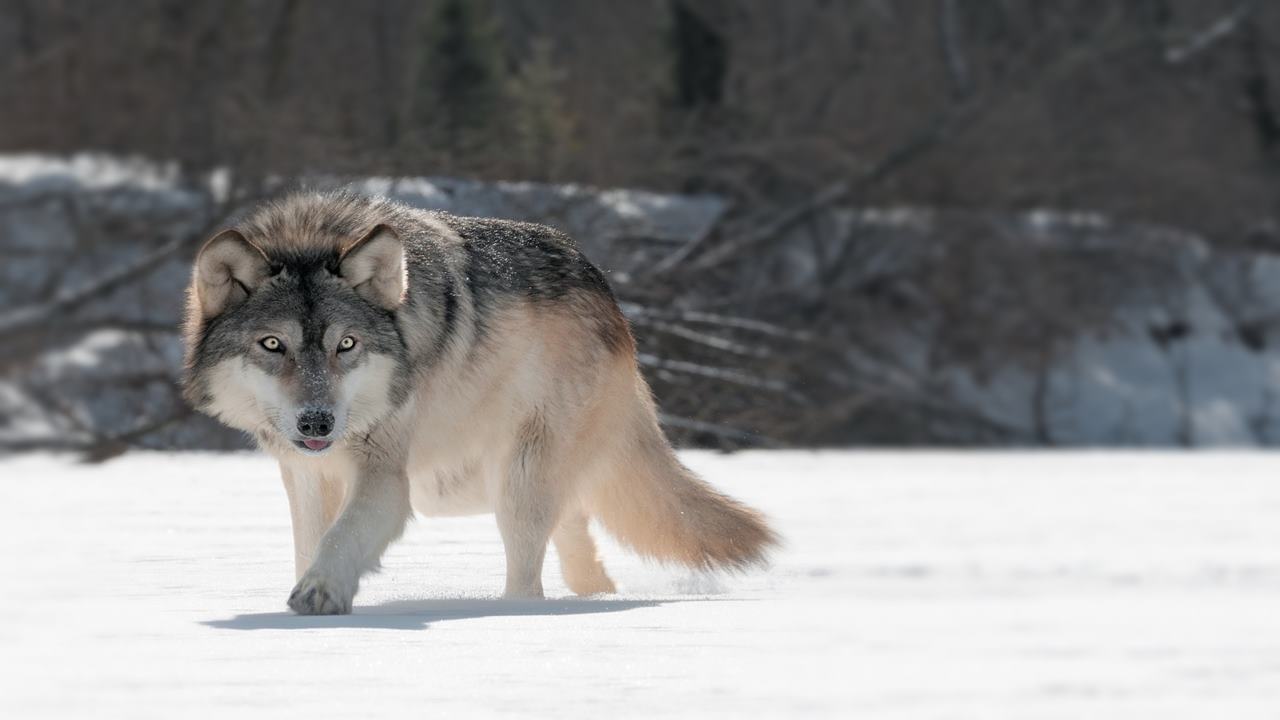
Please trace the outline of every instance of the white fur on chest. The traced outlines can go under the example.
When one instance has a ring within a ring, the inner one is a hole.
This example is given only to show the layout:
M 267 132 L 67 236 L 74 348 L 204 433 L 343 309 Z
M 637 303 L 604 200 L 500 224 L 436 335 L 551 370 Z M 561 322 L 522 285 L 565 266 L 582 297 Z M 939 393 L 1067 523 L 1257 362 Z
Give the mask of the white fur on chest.
M 407 468 L 412 503 L 416 511 L 424 515 L 467 515 L 493 512 L 498 483 L 497 476 L 510 454 L 513 432 L 505 422 L 464 407 L 448 407 L 438 403 L 420 416 L 412 437 Z
M 544 402 L 551 394 L 549 379 L 556 375 L 548 365 L 546 342 L 539 333 L 527 331 L 530 321 L 495 320 L 494 332 L 502 332 L 508 341 L 498 350 L 492 350 L 473 360 L 460 355 L 421 382 L 415 395 L 407 468 L 411 489 L 411 500 L 416 511 L 425 515 L 461 515 L 493 512 L 504 472 L 508 472 L 521 422 L 526 421 L 539 401 Z
M 410 471 L 409 477 L 411 502 L 415 511 L 423 516 L 450 516 L 483 514 L 493 512 L 494 505 L 482 473 L 473 465 L 460 465 L 451 467 L 421 468 Z

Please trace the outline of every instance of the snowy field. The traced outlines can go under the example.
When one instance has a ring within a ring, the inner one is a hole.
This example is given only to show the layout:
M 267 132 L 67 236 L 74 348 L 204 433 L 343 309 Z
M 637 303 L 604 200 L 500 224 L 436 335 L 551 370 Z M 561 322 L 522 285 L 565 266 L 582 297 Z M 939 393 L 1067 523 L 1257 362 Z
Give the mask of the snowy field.
M 137 454 L 97 467 L 45 456 L 0 460 L 0 540 L 5 568 L 0 607 L 0 717 L 467 717 L 481 715 L 581 717 L 1112 718 L 1272 718 L 1280 716 L 1280 457 L 1258 454 L 916 454 L 834 453 L 686 454 L 688 462 L 716 483 L 769 512 L 788 541 L 772 568 L 737 577 L 711 578 L 649 565 L 607 545 L 607 562 L 622 592 L 605 600 L 568 598 L 552 552 L 547 571 L 548 601 L 509 603 L 493 598 L 502 585 L 502 554 L 492 517 L 418 520 L 385 559 L 385 572 L 365 581 L 351 617 L 299 618 L 282 611 L 293 578 L 285 496 L 269 459 L 255 455 Z

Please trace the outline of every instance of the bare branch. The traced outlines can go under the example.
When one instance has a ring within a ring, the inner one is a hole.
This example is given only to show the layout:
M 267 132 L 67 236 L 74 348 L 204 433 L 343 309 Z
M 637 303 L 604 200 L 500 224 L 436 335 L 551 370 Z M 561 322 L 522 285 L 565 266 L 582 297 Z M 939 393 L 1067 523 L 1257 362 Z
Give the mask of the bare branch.
M 774 353 L 763 347 L 751 346 L 699 331 L 674 323 L 637 318 L 633 322 L 637 324 L 699 344 L 717 350 L 743 356 L 762 359 L 772 357 Z
M 84 449 L 86 462 L 96 463 L 105 461 L 123 454 L 140 441 L 157 432 L 185 420 L 192 415 L 193 411 L 182 403 L 178 403 L 170 414 L 150 420 L 144 421 L 127 430 L 114 435 L 97 438 Z
M 643 366 L 673 372 L 699 376 L 758 390 L 763 390 L 780 394 L 800 403 L 807 402 L 804 397 L 785 383 L 758 377 L 741 371 L 704 365 L 681 360 L 667 360 L 648 353 L 639 353 L 636 360 Z
M 659 421 L 663 426 L 707 434 L 745 444 L 773 448 L 786 446 L 780 440 L 730 426 L 687 418 L 663 413 L 659 413 Z
M 62 293 L 51 300 L 22 307 L 0 316 L 0 336 L 30 331 L 52 321 L 60 315 L 74 311 L 86 303 L 135 281 L 141 276 L 153 271 L 171 258 L 194 244 L 193 237 L 183 236 L 173 240 L 125 265 L 118 268 L 76 289 Z
M 1211 48 L 1225 38 L 1237 31 L 1257 7 L 1257 0 L 1246 0 L 1229 13 L 1187 38 L 1182 44 L 1165 49 L 1165 61 L 1171 65 L 1178 65 Z
M 745 232 L 710 250 L 688 266 L 692 270 L 707 269 L 735 257 L 747 249 L 771 241 L 805 221 L 814 214 L 848 198 L 851 194 L 873 185 L 906 166 L 938 145 L 973 117 L 979 106 L 973 101 L 953 105 L 941 113 L 928 125 L 884 156 L 880 161 L 867 168 L 858 178 L 832 183 L 799 203 L 794 204 L 778 213 L 773 220 L 749 232 Z M 689 258 L 700 245 L 690 244 L 670 256 L 655 267 L 653 273 L 665 272 Z
M 969 66 L 960 43 L 959 11 L 956 0 L 939 0 L 938 17 L 940 43 L 952 85 L 954 95 L 959 98 L 967 97 L 972 90 L 972 82 Z
M 660 311 L 633 303 L 624 302 L 619 304 L 625 315 L 632 320 L 650 318 L 692 323 L 701 323 L 754 332 L 769 336 L 802 342 L 810 342 L 814 337 L 806 332 L 791 330 L 775 324 L 764 321 L 693 310 Z

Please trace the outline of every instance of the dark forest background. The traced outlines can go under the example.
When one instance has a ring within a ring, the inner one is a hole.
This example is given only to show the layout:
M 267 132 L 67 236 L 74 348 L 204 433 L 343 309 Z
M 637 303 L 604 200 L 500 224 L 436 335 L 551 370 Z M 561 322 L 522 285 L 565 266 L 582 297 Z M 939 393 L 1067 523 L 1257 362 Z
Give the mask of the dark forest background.
M 1234 0 L 944 0 L 644 1 L 542 0 L 267 0 L 94 2 L 90 0 L 0 0 L 0 152 L 74 153 L 88 150 L 176 161 L 187 178 L 224 167 L 246 185 L 270 176 L 436 176 L 633 188 L 725 198 L 728 210 L 711 234 L 645 257 L 645 269 L 617 282 L 652 364 L 654 387 L 686 442 L 745 444 L 1053 442 L 1050 420 L 1040 417 L 1017 429 L 947 399 L 932 378 L 895 376 L 903 346 L 882 339 L 905 328 L 927 338 L 928 367 L 959 363 L 981 379 L 1010 362 L 1035 376 L 1081 331 L 1105 330 L 1133 265 L 1160 265 L 1162 253 L 1135 239 L 1144 259 L 1097 262 L 1041 252 L 1009 238 L 1003 218 L 1043 207 L 1100 214 L 1116 224 L 1177 229 L 1223 252 L 1271 253 L 1280 248 L 1280 4 Z M 869 271 L 865 223 L 839 221 L 841 208 L 929 207 L 954 216 L 948 235 L 968 241 L 885 270 Z M 1175 317 L 1148 328 L 1162 350 L 1187 331 Z M 1266 332 L 1244 302 L 1239 330 L 1257 346 Z M 27 334 L 44 314 L 0 329 Z M 808 274 L 796 274 L 795 253 L 808 253 Z
M 87 148 L 177 159 L 192 169 L 229 165 L 278 173 L 427 174 L 714 192 L 769 205 L 810 196 L 832 184 L 863 177 L 897 155 L 911 154 L 859 196 L 865 202 L 982 207 L 1079 207 L 1194 228 L 1221 238 L 1242 237 L 1274 211 L 1280 119 L 1280 5 L 1232 0 L 1063 0 L 1036 2 L 993 0 L 797 0 L 792 2 L 679 0 L 603 3 L 586 0 L 393 0 L 355 3 L 338 0 L 140 0 L 124 3 L 65 0 L 4 0 L 0 13 L 0 149 L 74 152 Z

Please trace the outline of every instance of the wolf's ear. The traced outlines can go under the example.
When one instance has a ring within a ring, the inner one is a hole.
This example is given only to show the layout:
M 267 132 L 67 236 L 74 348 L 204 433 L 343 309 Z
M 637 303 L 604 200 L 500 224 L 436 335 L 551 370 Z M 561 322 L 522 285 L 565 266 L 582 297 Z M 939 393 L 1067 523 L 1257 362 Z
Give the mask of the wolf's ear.
M 241 233 L 232 228 L 220 232 L 206 242 L 197 257 L 195 264 L 195 288 L 201 313 L 207 319 L 218 315 L 244 301 L 268 276 L 269 263 L 259 248 L 247 241 Z
M 397 309 L 403 301 L 407 287 L 406 267 L 403 242 L 388 226 L 380 224 L 347 249 L 340 258 L 339 275 L 360 295 L 374 304 L 389 310 Z

